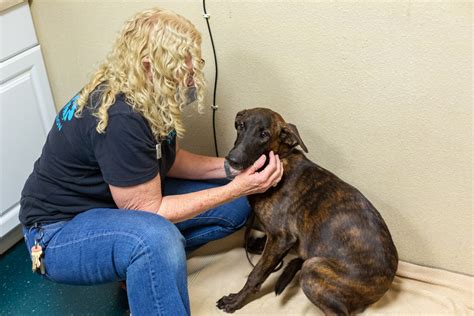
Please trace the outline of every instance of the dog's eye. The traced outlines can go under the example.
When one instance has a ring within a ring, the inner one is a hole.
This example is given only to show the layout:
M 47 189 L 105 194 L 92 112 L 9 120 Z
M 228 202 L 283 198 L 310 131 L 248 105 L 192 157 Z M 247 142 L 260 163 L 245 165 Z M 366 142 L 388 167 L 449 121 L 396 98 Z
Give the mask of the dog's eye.
M 240 122 L 236 122 L 235 124 L 235 128 L 240 131 L 241 131 L 243 130 L 245 126 L 244 123 Z
M 260 133 L 260 137 L 262 138 L 266 138 L 270 136 L 269 132 L 267 131 L 263 131 Z

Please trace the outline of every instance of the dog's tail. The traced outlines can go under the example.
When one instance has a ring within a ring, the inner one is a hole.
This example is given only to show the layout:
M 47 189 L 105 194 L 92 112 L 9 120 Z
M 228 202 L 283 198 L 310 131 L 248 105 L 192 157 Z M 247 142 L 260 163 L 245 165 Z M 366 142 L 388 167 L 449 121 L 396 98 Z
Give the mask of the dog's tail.
M 304 260 L 300 258 L 296 258 L 289 262 L 280 276 L 277 281 L 275 287 L 275 294 L 278 295 L 282 293 L 283 291 L 292 280 L 296 274 L 301 268 L 304 262 Z

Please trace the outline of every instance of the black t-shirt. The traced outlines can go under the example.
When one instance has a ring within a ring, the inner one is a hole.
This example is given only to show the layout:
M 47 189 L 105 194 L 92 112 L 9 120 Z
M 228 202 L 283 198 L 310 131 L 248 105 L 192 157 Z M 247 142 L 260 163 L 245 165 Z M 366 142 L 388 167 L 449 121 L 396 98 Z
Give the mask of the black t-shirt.
M 70 219 L 79 213 L 94 208 L 118 208 L 114 202 L 108 185 L 123 187 L 141 184 L 154 178 L 159 172 L 163 183 L 166 175 L 175 160 L 176 146 L 176 134 L 173 130 L 167 138 L 159 142 L 156 141 L 146 120 L 127 103 L 123 95 L 119 94 L 116 98 L 116 102 L 110 107 L 108 123 L 105 133 L 99 134 L 96 130 L 98 119 L 93 115 L 93 107 L 85 107 L 80 119 L 74 116 L 77 105 L 78 94 L 72 98 L 62 109 L 57 116 L 48 136 L 40 157 L 34 164 L 34 170 L 27 180 L 22 193 L 19 219 L 23 225 L 29 226 L 35 223 L 49 223 Z M 97 104 L 96 99 L 91 97 L 89 104 Z

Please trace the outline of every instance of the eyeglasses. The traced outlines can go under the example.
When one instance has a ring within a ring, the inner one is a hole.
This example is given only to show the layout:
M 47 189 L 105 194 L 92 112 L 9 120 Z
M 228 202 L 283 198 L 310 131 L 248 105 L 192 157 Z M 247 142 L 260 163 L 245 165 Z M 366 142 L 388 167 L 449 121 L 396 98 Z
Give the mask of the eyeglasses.
M 194 86 L 194 70 L 193 68 L 191 72 L 188 76 L 186 80 L 186 83 L 187 87 L 190 87 Z M 198 60 L 198 63 L 202 64 L 203 67 L 205 64 L 205 60 L 201 58 L 201 59 Z

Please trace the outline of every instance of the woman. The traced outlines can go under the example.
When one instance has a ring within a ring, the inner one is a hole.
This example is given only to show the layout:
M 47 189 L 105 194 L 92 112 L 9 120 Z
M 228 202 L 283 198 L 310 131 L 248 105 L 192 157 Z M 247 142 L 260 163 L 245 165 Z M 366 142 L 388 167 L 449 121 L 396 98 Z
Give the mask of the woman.
M 201 56 L 201 36 L 189 21 L 170 11 L 155 9 L 139 13 L 125 24 L 112 51 L 90 81 L 58 114 L 39 158 L 22 192 L 20 219 L 24 227 L 25 239 L 30 252 L 41 250 L 41 268 L 35 269 L 52 281 L 71 284 L 96 284 L 126 279 L 131 312 L 136 315 L 190 314 L 186 272 L 186 253 L 212 240 L 224 237 L 243 226 L 250 211 L 245 195 L 263 192 L 281 179 L 283 170 L 278 157 L 270 153 L 268 165 L 261 171 L 266 159 L 263 155 L 252 167 L 239 173 L 225 165 L 224 159 L 196 155 L 179 148 L 176 138 L 185 132 L 181 119 L 181 109 L 196 98 L 200 107 L 204 96 L 203 62 Z M 195 180 L 235 177 L 225 185 Z

